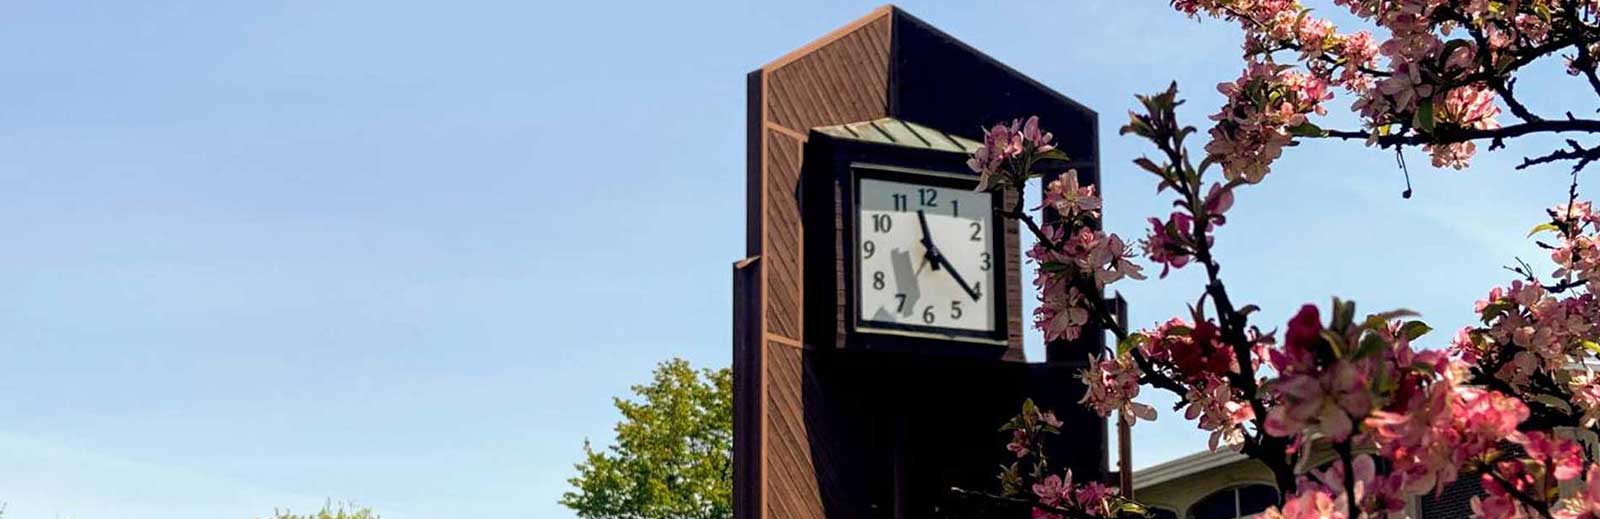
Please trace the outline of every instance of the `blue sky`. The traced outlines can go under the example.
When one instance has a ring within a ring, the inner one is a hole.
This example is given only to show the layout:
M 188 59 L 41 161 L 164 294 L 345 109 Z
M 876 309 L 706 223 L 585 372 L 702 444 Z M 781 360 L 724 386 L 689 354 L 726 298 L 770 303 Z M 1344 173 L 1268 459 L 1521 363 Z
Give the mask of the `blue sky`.
M 861 2 L 413 2 L 297 1 L 293 2 L 22 2 L 9 4 L 0 20 L 0 201 L 0 360 L 0 497 L 10 518 L 247 519 L 280 507 L 311 509 L 330 498 L 371 504 L 390 519 L 571 518 L 556 502 L 586 437 L 604 442 L 616 415 L 609 402 L 668 356 L 716 367 L 729 362 L 729 265 L 743 252 L 744 73 L 875 7 Z M 1467 323 L 1472 300 L 1503 279 L 1511 257 L 1540 258 L 1520 237 L 1567 187 L 1562 171 L 1511 172 L 1522 145 L 1481 158 L 1469 172 L 1436 171 L 1412 151 L 1417 197 L 1404 201 L 1392 156 L 1351 143 L 1317 143 L 1290 150 L 1264 185 L 1244 191 L 1218 241 L 1225 277 L 1237 299 L 1262 305 L 1262 323 L 1282 323 L 1299 304 L 1341 294 L 1369 310 L 1413 307 L 1444 331 Z M 1146 175 L 1127 164 L 1146 148 L 1114 134 L 1135 94 L 1178 80 L 1191 100 L 1184 114 L 1197 126 L 1221 102 L 1212 85 L 1237 75 L 1237 33 L 1225 24 L 1192 22 L 1168 11 L 1165 2 L 906 2 L 907 10 L 1100 112 L 1109 228 L 1141 236 L 1144 217 L 1169 210 Z M 1195 271 L 1182 271 L 1167 281 L 1126 287 L 1136 325 L 1178 313 L 1200 288 Z M 1168 412 L 1163 421 L 1136 427 L 1138 466 L 1203 449 L 1205 437 Z M 1592 104 L 1579 84 L 1546 66 L 1522 84 L 1537 109 Z

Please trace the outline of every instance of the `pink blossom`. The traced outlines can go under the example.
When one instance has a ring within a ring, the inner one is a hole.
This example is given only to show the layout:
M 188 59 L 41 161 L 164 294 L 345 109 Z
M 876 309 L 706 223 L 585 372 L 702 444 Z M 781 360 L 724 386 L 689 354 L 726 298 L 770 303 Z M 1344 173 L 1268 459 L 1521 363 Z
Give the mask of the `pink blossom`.
M 1527 432 L 1519 443 L 1531 459 L 1547 467 L 1551 476 L 1560 481 L 1568 481 L 1581 476 L 1584 466 L 1584 454 L 1582 449 L 1575 441 L 1565 438 L 1556 438 L 1542 432 Z
M 1069 469 L 1065 474 L 1065 479 L 1059 476 L 1051 475 L 1032 485 L 1031 489 L 1041 504 L 1049 506 L 1062 506 L 1064 498 L 1069 500 L 1069 506 L 1072 493 L 1072 475 Z
M 1253 408 L 1246 403 L 1235 400 L 1232 391 L 1227 382 L 1218 378 L 1212 378 L 1204 384 L 1191 387 L 1189 394 L 1184 398 L 1188 405 L 1184 418 L 1191 420 L 1198 420 L 1198 426 L 1203 430 L 1211 431 L 1208 447 L 1214 451 L 1219 445 L 1238 446 L 1243 442 L 1245 433 L 1243 425 L 1256 417 Z
M 1091 185 L 1079 186 L 1076 170 L 1069 170 L 1056 179 L 1048 184 L 1045 193 L 1045 204 L 1056 210 L 1064 218 L 1070 218 L 1080 213 L 1094 216 L 1101 206 L 1101 200 L 1095 196 L 1095 187 Z
M 1007 445 L 1007 450 L 1013 452 L 1018 459 L 1026 456 L 1031 452 L 1030 447 L 1030 439 L 1028 434 L 1022 430 L 1014 430 L 1012 440 Z
M 1354 364 L 1338 360 L 1326 371 L 1314 376 L 1309 374 L 1287 375 L 1273 385 L 1274 393 L 1280 397 L 1280 403 L 1269 411 L 1265 424 L 1268 433 L 1285 437 L 1308 432 L 1322 432 L 1337 442 L 1349 437 L 1357 420 L 1364 419 L 1371 410 L 1371 400 L 1363 378 Z
M 1040 304 L 1035 313 L 1035 327 L 1044 331 L 1046 340 L 1076 340 L 1080 334 L 1082 327 L 1088 323 L 1089 315 L 1087 304 L 1082 295 L 1075 287 L 1069 287 L 1064 290 L 1046 291 Z
M 1346 501 L 1323 489 L 1312 487 L 1300 491 L 1286 499 L 1281 509 L 1277 507 L 1269 508 L 1258 517 L 1262 519 L 1349 519 L 1350 516 L 1346 508 Z
M 1170 224 L 1155 218 L 1150 218 L 1151 229 L 1141 244 L 1147 258 L 1164 266 L 1160 277 L 1165 278 L 1172 269 L 1180 269 L 1188 264 L 1192 257 L 1192 253 L 1181 237 L 1175 239 L 1173 235 L 1183 232 L 1189 227 L 1183 223 L 1193 220 L 1181 213 L 1174 213 Z
M 1131 424 L 1137 419 L 1154 420 L 1157 415 L 1153 407 L 1132 401 L 1139 393 L 1139 369 L 1130 356 L 1125 354 L 1096 361 L 1091 357 L 1090 369 L 1083 371 L 1080 377 L 1087 386 L 1087 390 L 1080 403 L 1086 404 L 1098 414 L 1103 417 L 1109 416 L 1112 411 L 1120 411 L 1121 419 Z

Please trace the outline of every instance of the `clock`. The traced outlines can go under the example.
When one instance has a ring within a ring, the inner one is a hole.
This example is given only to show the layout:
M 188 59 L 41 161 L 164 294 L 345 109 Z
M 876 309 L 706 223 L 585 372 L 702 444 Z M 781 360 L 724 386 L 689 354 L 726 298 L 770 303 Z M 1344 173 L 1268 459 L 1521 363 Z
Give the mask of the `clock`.
M 995 194 L 974 192 L 972 183 L 934 174 L 857 168 L 856 200 L 853 217 L 855 225 L 854 284 L 857 328 L 917 331 L 946 335 L 976 332 L 987 335 L 996 329 L 995 287 L 1001 286 L 996 283 L 995 226 Z
M 1015 249 L 1018 225 L 1002 216 L 1015 197 L 1000 192 L 975 192 L 979 177 L 965 166 L 970 154 L 980 143 L 904 121 L 885 119 L 833 127 L 813 128 L 804 146 L 802 172 L 798 188 L 803 227 L 804 346 L 851 351 L 894 352 L 933 357 L 1022 359 L 1020 301 L 1020 254 Z M 780 273 L 794 267 L 774 260 L 764 267 Z M 771 313 L 783 324 L 784 312 Z

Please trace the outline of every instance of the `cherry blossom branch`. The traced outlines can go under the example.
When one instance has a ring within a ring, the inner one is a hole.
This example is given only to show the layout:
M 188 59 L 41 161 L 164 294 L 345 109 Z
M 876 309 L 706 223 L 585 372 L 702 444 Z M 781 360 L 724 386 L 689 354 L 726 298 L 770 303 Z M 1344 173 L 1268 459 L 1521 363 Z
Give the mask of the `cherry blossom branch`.
M 1047 234 L 1033 216 L 1023 209 L 1026 191 L 1024 182 L 1017 182 L 1013 184 L 1017 195 L 1017 201 L 1008 211 L 1001 213 L 1003 217 L 1021 221 L 1035 238 L 1036 242 L 1053 251 L 1059 251 L 1063 248 Z M 1179 398 L 1177 406 L 1186 403 L 1188 390 L 1180 383 L 1156 369 L 1148 358 L 1136 350 L 1132 353 L 1142 372 L 1141 381 L 1174 394 Z M 1113 334 L 1118 344 L 1127 339 L 1129 332 L 1112 316 L 1109 308 L 1096 297 L 1086 305 L 1098 323 Z M 1080 287 L 1086 290 L 1093 287 Z
M 1594 57 L 1590 51 L 1590 42 L 1583 39 L 1579 30 L 1586 27 L 1577 16 L 1577 3 L 1569 0 L 1565 4 L 1567 9 L 1563 9 L 1564 17 L 1568 23 L 1569 29 L 1568 35 L 1576 41 L 1578 63 L 1583 64 L 1580 69 L 1596 95 L 1600 95 L 1600 76 L 1596 73 Z
M 979 491 L 969 490 L 958 487 L 951 487 L 950 491 L 955 494 L 967 497 L 978 498 L 998 502 L 1016 505 L 1028 506 L 1051 513 L 1058 514 L 1071 519 L 1104 519 L 1103 517 L 1099 517 L 1075 510 L 1068 509 L 1052 505 L 1047 505 L 1035 498 L 1023 498 L 1007 496 Z
M 1509 494 L 1519 501 L 1533 509 L 1547 519 L 1554 519 L 1548 504 L 1539 500 L 1516 487 L 1513 483 L 1507 480 L 1490 466 L 1483 470 L 1483 474 L 1487 475 Z
M 1440 128 L 1432 134 L 1393 134 L 1376 136 L 1374 141 L 1381 146 L 1410 145 L 1463 142 L 1471 140 L 1514 138 L 1536 133 L 1568 133 L 1573 132 L 1600 133 L 1600 120 L 1578 119 L 1563 119 L 1561 120 L 1544 120 L 1522 123 L 1490 129 L 1456 128 Z M 1353 131 L 1327 130 L 1311 137 L 1367 140 L 1375 137 L 1370 131 Z
M 1356 496 L 1352 448 L 1350 439 L 1346 438 L 1342 441 L 1334 442 L 1333 446 L 1343 465 L 1343 482 L 1348 509 L 1353 516 L 1360 509 L 1356 500 Z

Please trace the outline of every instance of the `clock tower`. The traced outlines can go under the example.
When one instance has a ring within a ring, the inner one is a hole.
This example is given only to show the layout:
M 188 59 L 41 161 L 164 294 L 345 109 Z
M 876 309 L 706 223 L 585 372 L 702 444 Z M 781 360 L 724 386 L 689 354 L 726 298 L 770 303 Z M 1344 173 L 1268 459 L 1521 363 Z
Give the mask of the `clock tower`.
M 988 125 L 1036 114 L 1057 137 L 1084 183 L 1098 184 L 1097 114 L 893 6 L 885 6 L 748 74 L 747 257 L 734 267 L 735 516 L 739 519 L 905 518 L 983 516 L 1027 517 L 1027 512 L 964 501 L 951 488 L 996 491 L 996 467 L 1008 462 L 999 428 L 1029 397 L 1067 422 L 1051 450 L 1053 463 L 1085 480 L 1107 477 L 1106 422 L 1077 404 L 1085 389 L 1077 377 L 1089 355 L 1104 348 L 1103 334 L 1088 329 L 1079 341 L 1047 345 L 1046 358 L 1028 362 L 1023 353 L 1023 266 L 1018 225 L 999 214 L 1023 201 L 974 191 L 977 179 L 964 163 Z

